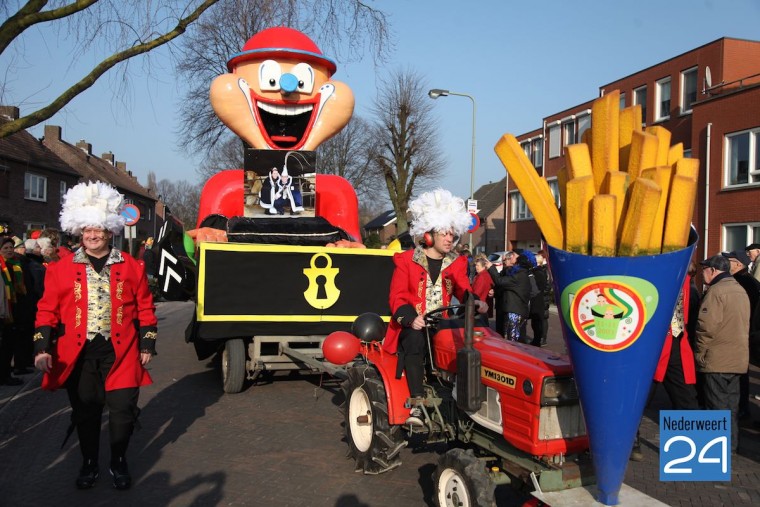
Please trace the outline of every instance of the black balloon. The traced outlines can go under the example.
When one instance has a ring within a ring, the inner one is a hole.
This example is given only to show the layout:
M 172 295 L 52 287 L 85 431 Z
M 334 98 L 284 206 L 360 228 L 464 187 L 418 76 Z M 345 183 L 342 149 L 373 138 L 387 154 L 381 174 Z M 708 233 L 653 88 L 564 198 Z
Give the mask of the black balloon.
M 384 338 L 386 330 L 386 325 L 380 316 L 374 313 L 368 312 L 358 316 L 353 323 L 350 331 L 363 342 L 379 341 Z

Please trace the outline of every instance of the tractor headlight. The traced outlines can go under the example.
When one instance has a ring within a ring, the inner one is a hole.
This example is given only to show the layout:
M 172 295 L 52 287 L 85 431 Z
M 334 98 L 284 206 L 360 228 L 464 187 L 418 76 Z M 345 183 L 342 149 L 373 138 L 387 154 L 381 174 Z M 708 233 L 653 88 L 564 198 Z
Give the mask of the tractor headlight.
M 578 402 L 578 397 L 577 388 L 573 377 L 546 377 L 543 382 L 541 397 L 541 406 L 558 405 L 564 405 Z

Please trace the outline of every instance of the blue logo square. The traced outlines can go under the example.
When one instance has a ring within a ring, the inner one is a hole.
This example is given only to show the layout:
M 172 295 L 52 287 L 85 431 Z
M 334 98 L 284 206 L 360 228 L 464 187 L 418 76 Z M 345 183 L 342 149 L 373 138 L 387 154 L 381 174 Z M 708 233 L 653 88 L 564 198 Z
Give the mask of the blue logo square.
M 731 434 L 731 412 L 727 410 L 662 410 L 660 414 L 660 481 L 731 481 L 731 454 L 730 450 Z

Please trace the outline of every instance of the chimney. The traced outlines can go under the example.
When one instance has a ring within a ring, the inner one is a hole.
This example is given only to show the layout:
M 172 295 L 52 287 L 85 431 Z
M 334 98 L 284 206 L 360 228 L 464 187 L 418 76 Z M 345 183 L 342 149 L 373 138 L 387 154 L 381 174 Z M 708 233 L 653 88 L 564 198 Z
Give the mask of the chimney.
M 125 171 L 126 173 L 126 162 L 119 161 L 117 162 L 116 163 L 116 168 L 119 170 Z
M 92 145 L 84 140 L 79 140 L 81 141 L 77 142 L 76 147 L 82 149 L 88 156 L 93 154 L 92 153 Z
M 62 129 L 60 126 L 50 125 L 45 125 L 44 130 L 44 138 L 49 141 L 61 141 L 62 133 Z
M 102 159 L 108 162 L 113 166 L 115 166 L 115 156 L 110 150 L 109 152 L 103 153 L 101 156 Z
M 8 106 L 2 105 L 0 108 L 0 116 L 1 116 L 8 120 L 15 120 L 19 119 L 20 112 L 18 107 L 14 106 Z

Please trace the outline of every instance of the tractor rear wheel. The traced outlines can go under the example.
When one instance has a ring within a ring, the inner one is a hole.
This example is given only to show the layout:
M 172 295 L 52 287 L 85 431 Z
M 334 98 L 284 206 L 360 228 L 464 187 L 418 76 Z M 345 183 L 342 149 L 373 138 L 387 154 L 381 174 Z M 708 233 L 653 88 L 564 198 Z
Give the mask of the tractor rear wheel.
M 472 450 L 465 450 L 458 448 L 450 450 L 441 456 L 434 476 L 435 492 L 434 496 L 437 507 L 495 507 L 495 483 L 489 478 L 484 465 L 474 454 Z
M 378 474 L 389 471 L 401 465 L 399 454 L 402 448 L 406 446 L 401 427 L 396 425 L 390 427 L 386 394 L 383 383 L 374 369 L 366 364 L 348 368 L 348 378 L 342 385 L 346 398 L 344 408 L 346 437 L 349 447 L 349 455 L 356 460 L 356 470 L 368 474 Z
M 222 353 L 221 362 L 221 369 L 224 393 L 238 393 L 242 391 L 244 385 L 246 364 L 246 357 L 245 344 L 243 339 L 238 338 L 226 340 Z

